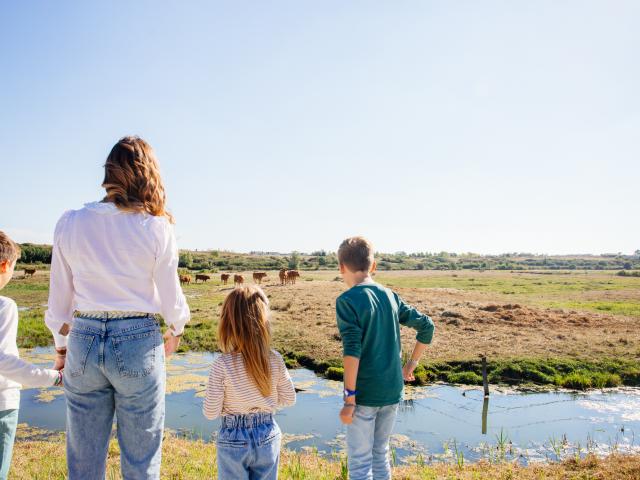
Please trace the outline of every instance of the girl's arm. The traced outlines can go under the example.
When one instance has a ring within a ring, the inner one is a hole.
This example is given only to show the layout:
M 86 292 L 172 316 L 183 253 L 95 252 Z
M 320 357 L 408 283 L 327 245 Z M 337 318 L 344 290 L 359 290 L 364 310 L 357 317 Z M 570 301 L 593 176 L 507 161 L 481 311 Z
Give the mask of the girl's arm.
M 58 379 L 59 375 L 58 371 L 38 367 L 21 359 L 10 351 L 15 348 L 16 342 L 18 319 L 18 311 L 15 303 L 12 300 L 7 306 L 0 311 L 0 375 L 19 383 L 27 387 L 46 387 L 53 386 Z
M 285 364 L 282 358 L 279 355 L 279 369 L 277 387 L 277 407 L 285 407 L 294 405 L 296 401 L 296 395 L 295 388 Z
M 212 420 L 220 416 L 222 412 L 224 397 L 224 369 L 221 362 L 216 360 L 211 367 L 206 390 L 205 399 L 203 406 L 203 413 L 206 418 Z

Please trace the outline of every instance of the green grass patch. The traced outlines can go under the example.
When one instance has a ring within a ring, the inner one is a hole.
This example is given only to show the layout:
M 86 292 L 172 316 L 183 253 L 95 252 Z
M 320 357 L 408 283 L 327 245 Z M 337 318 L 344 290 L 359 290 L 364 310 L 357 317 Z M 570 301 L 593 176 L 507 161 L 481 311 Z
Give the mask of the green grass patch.
M 612 274 L 599 273 L 597 277 L 593 274 L 585 275 L 574 273 L 570 275 L 562 274 L 535 275 L 498 273 L 491 271 L 468 274 L 433 275 L 415 274 L 398 275 L 379 273 L 375 280 L 390 287 L 421 288 L 451 288 L 464 290 L 490 292 L 504 294 L 531 295 L 559 295 L 570 293 L 593 291 L 606 291 L 632 289 L 640 289 L 640 278 L 634 277 L 622 277 Z
M 543 304 L 554 307 L 578 310 L 584 310 L 636 317 L 640 317 L 640 302 L 628 300 L 619 300 L 614 301 L 562 301 L 546 302 Z
M 53 344 L 53 338 L 51 333 L 44 321 L 44 309 L 32 309 L 34 310 L 22 311 L 19 314 L 19 318 L 17 338 L 17 343 L 20 348 L 30 348 L 47 346 Z

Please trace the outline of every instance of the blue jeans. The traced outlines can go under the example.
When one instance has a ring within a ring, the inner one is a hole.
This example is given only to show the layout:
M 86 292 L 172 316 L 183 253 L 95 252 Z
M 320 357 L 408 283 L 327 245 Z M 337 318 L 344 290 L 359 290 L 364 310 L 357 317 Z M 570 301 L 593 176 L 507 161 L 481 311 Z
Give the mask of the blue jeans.
M 256 414 L 223 416 L 217 440 L 217 452 L 218 480 L 277 480 L 281 438 L 281 430 L 270 413 L 257 413 Z
M 379 407 L 371 407 L 358 405 L 355 409 L 353 422 L 347 426 L 347 447 L 349 475 L 350 480 L 372 479 L 379 480 L 386 480 L 391 478 L 391 471 L 389 461 L 389 440 L 396 417 L 398 404 Z
M 122 476 L 127 480 L 160 479 L 161 450 L 165 413 L 165 370 L 163 340 L 157 321 L 150 316 L 139 318 L 113 319 L 76 318 L 68 339 L 67 356 L 64 373 L 64 384 L 67 407 L 67 460 L 70 480 L 99 480 L 105 477 L 107 452 L 115 413 L 120 451 Z
M 13 447 L 14 443 L 16 430 L 18 422 L 18 409 L 12 409 L 0 411 L 0 480 L 6 480 L 7 478 L 11 463 Z

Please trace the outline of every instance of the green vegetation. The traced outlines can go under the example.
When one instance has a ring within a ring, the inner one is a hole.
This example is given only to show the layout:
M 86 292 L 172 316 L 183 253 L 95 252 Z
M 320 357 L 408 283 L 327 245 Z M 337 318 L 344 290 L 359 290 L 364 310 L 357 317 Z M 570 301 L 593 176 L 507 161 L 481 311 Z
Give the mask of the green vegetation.
M 488 379 L 491 384 L 554 386 L 580 390 L 615 387 L 622 385 L 633 386 L 640 386 L 640 361 L 612 359 L 600 361 L 516 358 L 507 360 L 489 361 L 487 367 Z M 468 361 L 432 362 L 418 365 L 414 374 L 416 385 L 424 385 L 431 382 L 440 381 L 457 384 L 482 385 L 481 361 Z M 308 368 L 333 380 L 342 380 L 344 371 L 339 358 L 319 363 L 305 355 L 286 352 L 284 355 L 289 368 L 302 367 Z

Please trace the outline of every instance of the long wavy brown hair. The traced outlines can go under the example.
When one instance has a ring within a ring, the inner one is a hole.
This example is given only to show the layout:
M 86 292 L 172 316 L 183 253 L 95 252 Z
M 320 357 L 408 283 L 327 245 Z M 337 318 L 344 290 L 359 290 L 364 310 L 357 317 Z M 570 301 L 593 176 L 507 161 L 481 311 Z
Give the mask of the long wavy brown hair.
M 174 218 L 166 209 L 166 196 L 156 157 L 152 148 L 146 141 L 136 136 L 127 136 L 120 139 L 113 147 L 105 163 L 105 177 L 102 185 L 106 190 L 106 195 L 103 201 L 113 203 L 121 210 L 136 212 L 145 212 L 154 216 L 166 216 L 173 224 Z
M 221 316 L 218 328 L 218 340 L 221 350 L 226 353 L 241 353 L 247 372 L 263 396 L 270 396 L 272 389 L 271 383 L 270 352 L 271 333 L 270 329 L 268 299 L 264 293 L 259 287 L 251 285 L 236 288 L 230 292 L 223 303 Z

